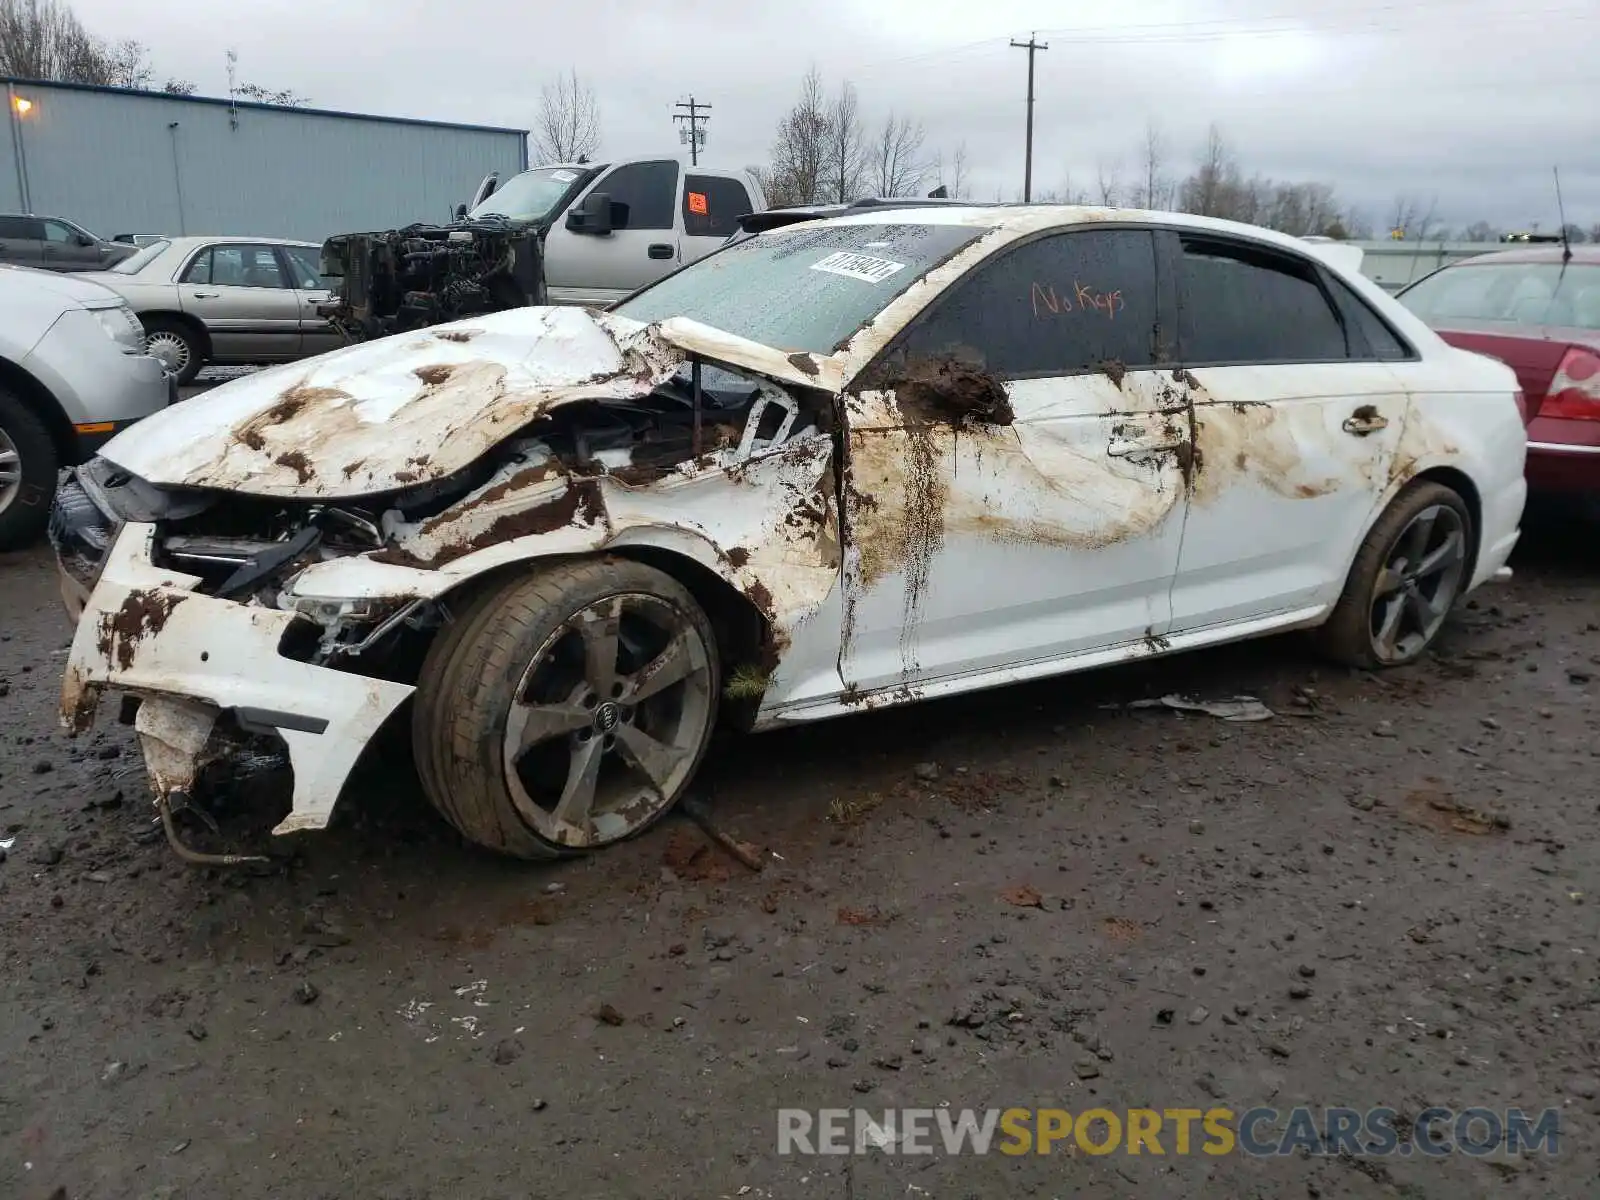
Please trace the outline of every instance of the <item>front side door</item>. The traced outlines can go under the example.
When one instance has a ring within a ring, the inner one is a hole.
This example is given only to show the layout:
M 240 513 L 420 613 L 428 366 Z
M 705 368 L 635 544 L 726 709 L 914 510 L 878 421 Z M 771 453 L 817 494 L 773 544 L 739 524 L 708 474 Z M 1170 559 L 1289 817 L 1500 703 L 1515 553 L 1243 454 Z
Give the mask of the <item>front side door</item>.
M 612 207 L 612 232 L 600 235 L 575 233 L 559 223 L 546 238 L 546 280 L 554 302 L 608 304 L 674 271 L 680 263 L 676 214 L 679 191 L 679 167 L 674 160 L 623 163 L 598 179 L 589 190 L 609 195 Z
M 36 218 L 18 215 L 0 216 L 0 261 L 37 268 L 45 266 L 43 222 Z
M 299 356 L 301 344 L 301 314 L 298 294 L 271 244 L 217 243 L 199 252 L 180 274 L 178 288 L 181 308 L 199 318 L 209 331 L 215 359 L 241 362 L 290 360 Z
M 1196 469 L 1173 603 L 1173 633 L 1256 619 L 1278 620 L 1335 602 L 1343 587 L 1351 556 L 1385 488 L 1410 404 L 1398 376 L 1386 360 L 1409 353 L 1390 332 L 1388 349 L 1374 344 L 1375 332 L 1387 326 L 1344 284 L 1312 259 L 1267 245 L 1216 235 L 1163 234 L 1179 280 L 1179 355 L 1195 409 Z
M 338 348 L 344 344 L 343 338 L 326 318 L 317 312 L 318 305 L 328 302 L 333 294 L 334 282 L 321 275 L 321 255 L 318 249 L 306 246 L 284 245 L 279 247 L 297 296 L 302 341 L 300 351 L 303 356 L 313 356 Z
M 730 176 L 697 173 L 692 170 L 685 174 L 681 210 L 683 233 L 681 244 L 683 263 L 693 262 L 720 248 L 738 228 L 738 218 L 753 211 L 747 188 L 741 181 Z
M 1172 314 L 1171 289 L 1160 282 L 1151 231 L 1135 228 L 1099 228 L 1047 235 L 998 252 L 922 313 L 847 397 L 845 619 L 841 671 L 847 685 L 861 693 L 930 684 L 976 673 L 1027 675 L 1069 656 L 1111 651 L 1160 638 L 1169 623 L 1169 595 L 1182 538 L 1189 425 L 1186 397 L 1165 360 Z
M 66 271 L 89 271 L 101 269 L 104 264 L 100 243 L 85 232 L 58 219 L 43 219 L 44 236 L 43 253 L 46 265 L 52 269 Z

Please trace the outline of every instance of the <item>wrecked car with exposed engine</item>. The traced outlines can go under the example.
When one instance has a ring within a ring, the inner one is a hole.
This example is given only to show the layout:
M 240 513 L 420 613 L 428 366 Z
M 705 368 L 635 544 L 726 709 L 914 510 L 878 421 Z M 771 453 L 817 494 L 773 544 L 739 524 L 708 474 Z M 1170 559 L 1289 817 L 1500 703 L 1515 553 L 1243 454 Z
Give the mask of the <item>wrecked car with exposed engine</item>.
M 647 828 L 685 792 L 719 719 L 755 731 L 1285 630 L 1311 629 L 1328 655 L 1367 668 L 1411 662 L 1425 651 L 1462 595 L 1505 572 L 1524 500 L 1522 427 L 1510 368 L 1449 346 L 1373 285 L 1272 232 L 1198 217 L 1089 208 L 947 208 L 873 211 L 774 230 L 734 244 L 606 311 L 528 307 L 366 343 L 232 382 L 121 433 L 63 489 L 54 524 L 65 596 L 81 612 L 63 683 L 63 721 L 82 730 L 108 690 L 128 698 L 160 812 L 206 803 L 201 769 L 266 738 L 288 754 L 293 804 L 275 833 L 324 827 L 361 753 L 386 725 L 407 729 L 422 788 L 443 816 L 474 843 L 530 859 L 599 848 Z

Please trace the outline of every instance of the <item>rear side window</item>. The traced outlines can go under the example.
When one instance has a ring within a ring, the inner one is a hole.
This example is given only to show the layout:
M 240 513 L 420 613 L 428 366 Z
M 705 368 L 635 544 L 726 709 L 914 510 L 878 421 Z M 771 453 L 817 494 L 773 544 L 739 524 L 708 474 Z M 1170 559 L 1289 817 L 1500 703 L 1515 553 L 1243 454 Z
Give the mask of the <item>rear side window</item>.
M 1352 355 L 1384 361 L 1403 361 L 1416 357 L 1415 353 L 1377 312 L 1350 287 L 1336 277 L 1328 276 L 1328 282 L 1348 323 L 1354 327 L 1365 341 L 1365 348 L 1361 347 L 1357 339 L 1352 338 Z
M 43 240 L 44 234 L 42 222 L 37 219 L 20 216 L 0 216 L 0 238 L 23 240 Z
M 1236 243 L 1183 237 L 1182 248 L 1179 329 L 1182 359 L 1189 365 L 1249 363 L 1303 363 L 1345 360 L 1351 354 L 1344 326 L 1318 282 L 1316 269 L 1311 263 Z
M 595 191 L 608 194 L 613 206 L 613 229 L 671 229 L 673 225 L 673 212 L 677 194 L 677 162 L 668 160 L 621 165 L 596 185 Z
M 736 232 L 738 217 L 751 212 L 752 208 L 747 191 L 739 181 L 729 178 L 689 173 L 686 177 L 683 204 L 685 235 L 725 238 Z
M 1159 362 L 1157 347 L 1158 309 L 1153 235 L 1147 230 L 1086 230 L 1048 236 L 1015 248 L 978 267 L 909 332 L 903 350 L 910 359 L 958 357 L 1002 379 L 1085 373 L 1111 361 L 1133 370 Z

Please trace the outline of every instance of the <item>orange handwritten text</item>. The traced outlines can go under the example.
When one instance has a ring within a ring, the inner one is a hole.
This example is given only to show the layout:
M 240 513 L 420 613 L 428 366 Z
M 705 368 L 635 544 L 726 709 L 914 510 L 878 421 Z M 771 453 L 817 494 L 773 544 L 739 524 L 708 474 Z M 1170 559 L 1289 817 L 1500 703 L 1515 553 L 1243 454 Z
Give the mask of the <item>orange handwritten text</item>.
M 1032 282 L 1030 296 L 1033 312 L 1036 317 L 1074 312 L 1097 313 L 1113 319 L 1118 311 L 1126 307 L 1121 290 L 1101 291 L 1074 280 L 1072 293 L 1057 293 L 1052 285 Z

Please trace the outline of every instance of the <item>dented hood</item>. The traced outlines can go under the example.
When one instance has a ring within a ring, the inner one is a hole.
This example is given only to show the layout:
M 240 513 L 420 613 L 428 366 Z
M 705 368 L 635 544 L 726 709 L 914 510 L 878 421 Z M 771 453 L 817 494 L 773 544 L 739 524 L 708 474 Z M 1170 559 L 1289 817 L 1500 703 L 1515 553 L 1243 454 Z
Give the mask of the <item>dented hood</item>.
M 572 307 L 517 309 L 397 335 L 243 377 L 152 416 L 114 438 L 100 451 L 106 459 L 152 483 L 294 498 L 349 497 L 404 488 L 445 477 L 469 465 L 541 414 L 573 400 L 640 397 L 671 377 L 690 352 L 794 383 L 818 387 L 819 366 L 679 318 L 648 326 L 616 315 Z

